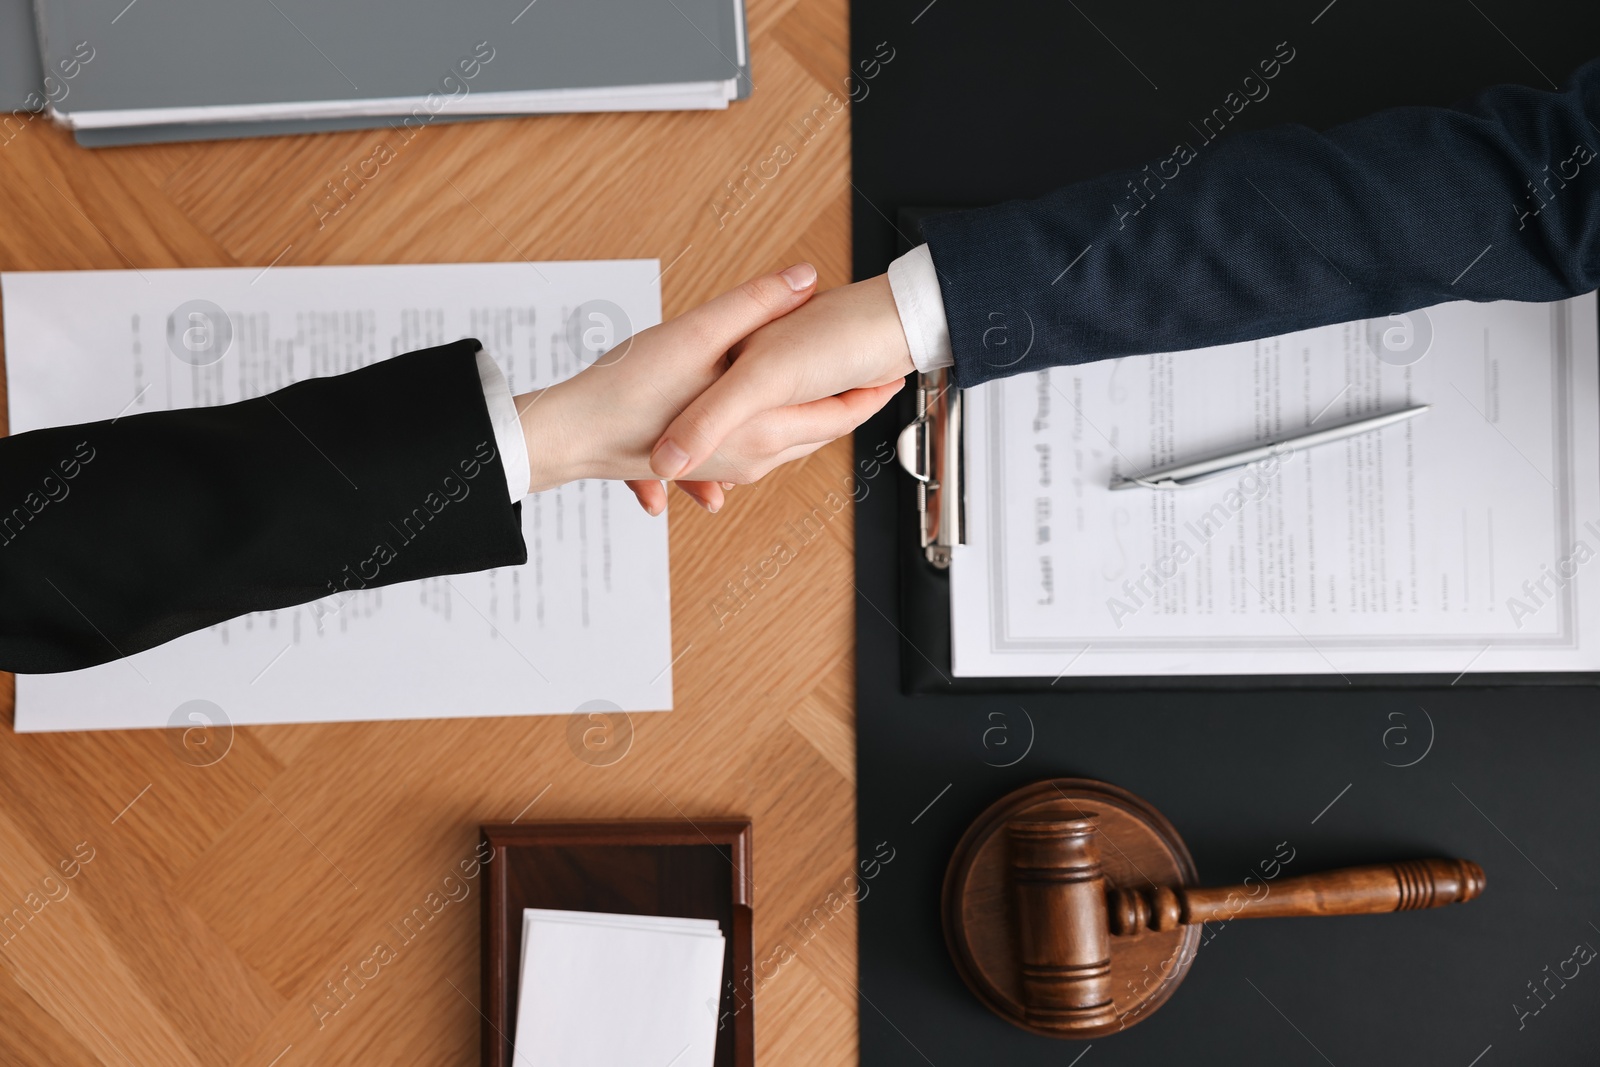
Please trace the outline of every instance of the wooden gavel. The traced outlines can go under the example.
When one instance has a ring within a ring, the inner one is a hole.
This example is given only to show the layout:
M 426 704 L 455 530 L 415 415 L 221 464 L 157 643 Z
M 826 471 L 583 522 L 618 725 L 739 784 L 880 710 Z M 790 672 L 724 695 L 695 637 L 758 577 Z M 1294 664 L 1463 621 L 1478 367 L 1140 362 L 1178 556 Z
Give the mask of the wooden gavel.
M 1174 827 L 1149 804 L 1125 790 L 1094 780 L 1061 778 L 1032 783 L 998 800 L 967 829 L 950 860 L 943 889 L 943 924 L 952 959 L 966 984 L 994 1012 L 1016 1025 L 1044 1036 L 1074 1039 L 1098 1038 L 1136 1024 L 1165 1002 L 1186 975 L 1200 945 L 1200 924 L 1243 918 L 1352 915 L 1414 910 L 1473 900 L 1483 892 L 1486 877 L 1478 864 L 1458 859 L 1407 860 L 1291 877 L 1266 878 L 1256 886 L 1200 887 L 1191 857 Z
M 1422 909 L 1471 900 L 1484 890 L 1484 873 L 1477 864 L 1457 859 L 1428 859 L 1362 866 L 1278 880 L 1267 898 L 1236 905 L 1243 886 L 1207 888 L 1175 886 L 1109 887 L 1102 868 L 1097 813 L 1089 812 L 1073 818 L 1027 814 L 1008 821 L 1024 998 L 1029 1021 L 1043 1028 L 1069 1031 L 1116 1023 L 1111 974 L 1111 939 L 1227 919 L 1364 914 Z

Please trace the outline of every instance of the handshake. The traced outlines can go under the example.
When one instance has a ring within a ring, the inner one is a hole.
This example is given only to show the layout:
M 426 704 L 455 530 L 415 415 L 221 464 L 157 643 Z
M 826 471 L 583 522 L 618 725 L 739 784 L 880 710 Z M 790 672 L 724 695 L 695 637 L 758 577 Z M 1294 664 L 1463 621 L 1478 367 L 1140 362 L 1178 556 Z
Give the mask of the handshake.
M 626 339 L 578 375 L 550 387 L 514 397 L 528 452 L 531 493 L 581 478 L 624 479 L 648 513 L 658 515 L 667 506 L 663 479 L 671 480 L 710 512 L 720 510 L 726 489 L 756 481 L 778 465 L 800 458 L 856 428 L 892 398 L 915 368 L 886 275 L 818 294 L 816 269 L 803 263 L 743 284 L 671 320 Z

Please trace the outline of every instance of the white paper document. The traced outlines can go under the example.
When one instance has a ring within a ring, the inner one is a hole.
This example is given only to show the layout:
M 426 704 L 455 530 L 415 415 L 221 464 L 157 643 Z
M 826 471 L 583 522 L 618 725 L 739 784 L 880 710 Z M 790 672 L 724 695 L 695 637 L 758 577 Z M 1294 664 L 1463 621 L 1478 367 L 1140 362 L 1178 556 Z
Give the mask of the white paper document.
M 572 713 L 595 700 L 625 711 L 671 709 L 672 687 L 667 526 L 642 512 L 623 485 L 586 480 L 526 498 L 521 505 L 528 564 L 332 595 L 309 605 L 239 617 L 116 662 L 74 672 L 17 678 L 16 730 L 34 731 L 206 725 L 178 710 L 204 700 L 232 724 Z M 659 264 L 654 260 L 490 264 L 14 273 L 2 277 L 11 432 L 252 398 L 308 378 L 341 373 L 405 352 L 475 336 L 505 373 L 514 394 L 565 379 L 594 357 L 584 346 L 614 342 L 660 321 Z M 505 485 L 479 482 L 473 492 L 505 492 Z
M 1595 295 L 1554 303 L 1462 303 L 1210 349 L 1069 366 L 987 383 L 964 394 L 968 543 L 956 549 L 951 568 L 953 667 L 957 676 L 1043 677 L 1248 674 L 1485 673 L 1600 669 L 1600 416 Z M 1111 480 L 1417 405 L 1432 410 L 1376 432 L 1295 452 L 1187 488 L 1109 490 Z
M 726 943 L 716 920 L 525 909 L 513 1061 L 520 1067 L 713 1067 Z

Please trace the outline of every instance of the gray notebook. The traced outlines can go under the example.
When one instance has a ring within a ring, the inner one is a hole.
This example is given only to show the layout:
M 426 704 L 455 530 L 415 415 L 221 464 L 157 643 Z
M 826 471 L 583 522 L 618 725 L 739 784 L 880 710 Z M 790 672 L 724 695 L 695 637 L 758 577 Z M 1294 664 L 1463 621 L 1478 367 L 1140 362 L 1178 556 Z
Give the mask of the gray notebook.
M 0 111 L 8 113 L 20 111 L 38 111 L 43 109 L 45 96 L 32 8 L 29 0 L 0 0 Z
M 454 0 L 450 3 L 298 0 L 36 0 L 40 46 L 47 68 L 71 70 L 70 92 L 52 108 L 57 118 L 82 131 L 192 125 L 197 131 L 259 121 L 282 125 L 417 114 L 433 117 L 577 111 L 713 108 L 748 92 L 748 52 L 741 0 L 534 0 L 525 7 L 499 0 Z

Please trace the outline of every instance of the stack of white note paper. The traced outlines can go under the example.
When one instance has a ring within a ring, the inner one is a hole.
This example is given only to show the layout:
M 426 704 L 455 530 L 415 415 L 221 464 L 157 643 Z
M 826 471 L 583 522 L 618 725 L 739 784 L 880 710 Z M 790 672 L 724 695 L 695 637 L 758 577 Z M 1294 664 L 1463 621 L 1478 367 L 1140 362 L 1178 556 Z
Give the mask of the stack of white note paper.
M 716 920 L 525 909 L 514 1063 L 522 1067 L 713 1067 L 725 941 Z

